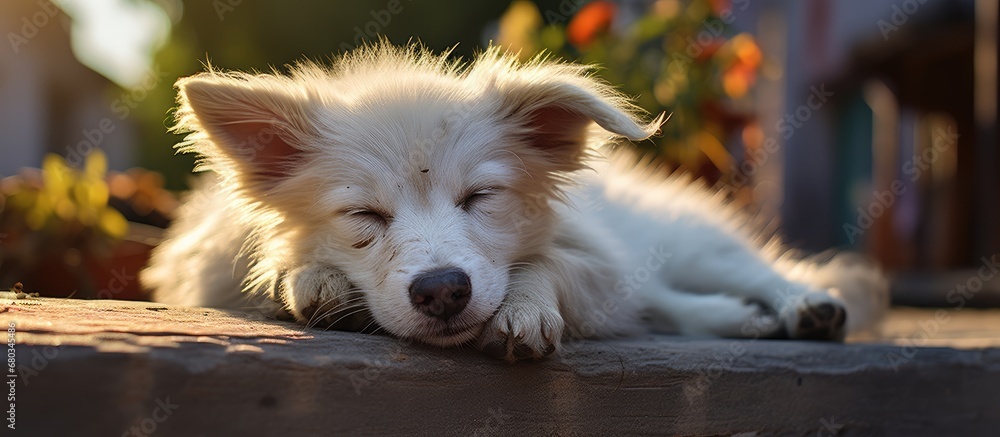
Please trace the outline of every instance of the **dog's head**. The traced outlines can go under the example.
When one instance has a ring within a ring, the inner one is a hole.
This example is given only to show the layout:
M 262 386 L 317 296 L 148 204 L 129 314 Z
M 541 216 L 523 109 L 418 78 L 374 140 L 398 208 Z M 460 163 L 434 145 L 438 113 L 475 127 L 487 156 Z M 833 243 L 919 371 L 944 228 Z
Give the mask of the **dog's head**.
M 616 137 L 646 139 L 660 123 L 641 124 L 627 100 L 606 84 L 590 76 L 586 67 L 540 60 L 522 64 L 492 48 L 465 67 L 419 49 L 382 46 L 359 49 L 328 68 L 310 64 L 297 66 L 290 75 L 210 72 L 179 80 L 178 130 L 193 132 L 181 150 L 199 153 L 204 168 L 216 170 L 247 211 L 247 221 L 262 229 L 257 259 L 271 270 L 318 264 L 339 267 L 360 292 L 378 324 L 394 334 L 438 345 L 458 344 L 472 339 L 504 300 L 511 270 L 544 256 L 551 239 L 555 218 L 549 203 L 557 199 L 568 174 L 582 168 L 589 147 Z M 286 298 L 291 310 L 299 319 L 318 291 L 294 289 Z

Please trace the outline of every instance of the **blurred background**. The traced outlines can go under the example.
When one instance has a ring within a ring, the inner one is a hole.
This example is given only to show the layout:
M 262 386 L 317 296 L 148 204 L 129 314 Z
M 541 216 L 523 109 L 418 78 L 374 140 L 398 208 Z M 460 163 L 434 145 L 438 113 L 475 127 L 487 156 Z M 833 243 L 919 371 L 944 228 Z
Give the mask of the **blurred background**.
M 22 280 L 24 289 L 52 296 L 143 299 L 136 275 L 172 217 L 179 195 L 191 180 L 192 156 L 174 156 L 172 146 L 182 138 L 169 133 L 175 79 L 201 71 L 205 61 L 226 69 L 267 70 L 305 58 L 323 61 L 381 35 L 398 44 L 418 40 L 437 51 L 454 47 L 455 56 L 469 57 L 492 41 L 528 57 L 543 50 L 563 58 L 600 65 L 599 74 L 633 97 L 648 111 L 673 113 L 662 137 L 636 145 L 661 157 L 671 171 L 693 172 L 781 231 L 790 245 L 810 254 L 833 248 L 855 250 L 872 256 L 894 276 L 893 302 L 910 305 L 951 305 L 956 286 L 980 277 L 967 306 L 1000 306 L 1000 281 L 983 277 L 1000 251 L 1000 155 L 997 142 L 997 0 L 529 0 L 472 2 L 457 0 L 288 1 L 222 0 L 7 0 L 0 4 L 0 30 L 6 39 L 0 57 L 0 289 Z

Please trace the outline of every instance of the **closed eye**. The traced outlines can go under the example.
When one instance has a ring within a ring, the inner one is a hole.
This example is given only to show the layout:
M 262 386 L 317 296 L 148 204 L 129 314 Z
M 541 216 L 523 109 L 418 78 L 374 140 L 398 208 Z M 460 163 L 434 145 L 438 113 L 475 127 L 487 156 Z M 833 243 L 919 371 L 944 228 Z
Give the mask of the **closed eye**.
M 344 211 L 344 213 L 349 217 L 358 219 L 384 226 L 389 224 L 393 216 L 375 209 L 367 208 L 352 208 Z
M 475 205 L 491 196 L 495 195 L 501 189 L 494 187 L 488 187 L 472 191 L 467 195 L 455 206 L 460 207 L 467 212 Z
M 354 221 L 359 239 L 351 246 L 357 249 L 362 249 L 372 244 L 380 233 L 384 232 L 394 218 L 389 214 L 375 208 L 358 207 L 360 208 L 348 208 L 340 211 L 341 214 Z

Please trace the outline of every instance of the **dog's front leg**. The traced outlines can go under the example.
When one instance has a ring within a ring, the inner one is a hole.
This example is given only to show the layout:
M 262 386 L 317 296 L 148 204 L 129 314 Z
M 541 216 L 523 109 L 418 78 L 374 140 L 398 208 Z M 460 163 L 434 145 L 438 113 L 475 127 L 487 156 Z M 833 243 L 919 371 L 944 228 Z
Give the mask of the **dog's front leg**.
M 288 309 L 299 323 L 309 326 L 323 327 L 330 329 L 356 331 L 366 326 L 371 320 L 361 294 L 353 292 L 354 288 L 345 274 L 337 267 L 321 264 L 310 263 L 290 270 L 283 275 L 280 299 L 284 301 Z
M 477 342 L 478 347 L 489 355 L 511 362 L 522 359 L 541 358 L 551 354 L 559 349 L 564 327 L 564 321 L 560 313 L 554 274 L 547 269 L 552 268 L 543 262 L 533 262 L 514 268 L 510 275 L 510 281 L 505 299 L 493 317 L 486 325 Z

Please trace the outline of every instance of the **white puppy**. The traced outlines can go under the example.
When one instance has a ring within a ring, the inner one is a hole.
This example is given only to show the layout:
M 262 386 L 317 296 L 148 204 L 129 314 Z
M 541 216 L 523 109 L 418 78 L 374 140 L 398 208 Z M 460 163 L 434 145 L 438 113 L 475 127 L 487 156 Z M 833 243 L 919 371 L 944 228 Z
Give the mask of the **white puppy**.
M 440 346 L 471 344 L 507 360 L 545 356 L 559 349 L 562 340 L 632 334 L 653 327 L 681 333 L 734 337 L 776 337 L 832 339 L 873 326 L 885 305 L 888 286 L 880 273 L 866 263 L 840 255 L 819 262 L 793 259 L 757 233 L 749 221 L 722 198 L 681 177 L 662 177 L 628 155 L 608 148 L 615 139 L 642 140 L 656 133 L 663 117 L 644 123 L 632 103 L 582 66 L 541 60 L 522 63 L 491 48 L 466 66 L 416 47 L 399 48 L 382 44 L 357 50 L 328 67 L 300 64 L 288 75 L 209 72 L 178 80 L 177 131 L 191 133 L 178 149 L 200 156 L 199 170 L 212 170 L 219 176 L 195 191 L 141 279 L 160 302 L 235 308 L 256 305 L 286 311 L 301 323 L 351 329 L 380 328 L 394 335 Z M 613 157 L 608 160 L 593 159 L 599 150 Z

